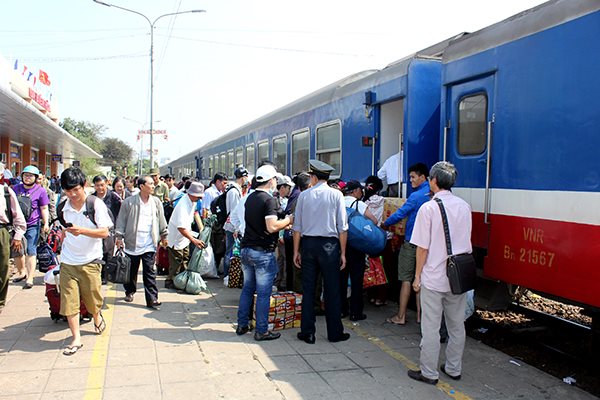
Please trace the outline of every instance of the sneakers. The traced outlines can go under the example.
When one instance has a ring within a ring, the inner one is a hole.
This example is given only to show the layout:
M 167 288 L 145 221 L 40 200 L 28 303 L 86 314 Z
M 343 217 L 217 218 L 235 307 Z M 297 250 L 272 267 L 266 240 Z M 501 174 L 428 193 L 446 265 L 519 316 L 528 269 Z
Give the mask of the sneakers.
M 265 332 L 267 333 L 261 333 L 263 334 L 256 332 L 253 338 L 257 341 L 263 341 L 274 340 L 280 338 L 281 334 L 280 333 L 276 333 L 269 331 Z

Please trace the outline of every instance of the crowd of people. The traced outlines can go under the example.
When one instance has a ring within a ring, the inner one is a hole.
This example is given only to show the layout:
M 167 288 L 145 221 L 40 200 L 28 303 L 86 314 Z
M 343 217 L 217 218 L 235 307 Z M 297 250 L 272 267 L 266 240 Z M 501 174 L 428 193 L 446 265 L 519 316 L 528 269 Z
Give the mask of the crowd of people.
M 407 323 L 407 307 L 412 291 L 416 292 L 417 323 L 421 323 L 422 337 L 420 371 L 408 371 L 411 378 L 427 383 L 437 384 L 438 374 L 437 361 L 440 348 L 440 328 L 444 319 L 448 334 L 445 364 L 439 369 L 453 379 L 460 379 L 465 335 L 463 325 L 466 295 L 451 294 L 445 271 L 447 258 L 443 225 L 439 210 L 432 198 L 442 200 L 447 211 L 453 250 L 470 253 L 471 214 L 468 204 L 451 193 L 457 172 L 452 164 L 440 161 L 429 170 L 422 162 L 408 168 L 412 191 L 403 206 L 387 219 L 383 220 L 384 184 L 378 175 L 368 176 L 365 181 L 329 179 L 333 168 L 320 160 L 309 160 L 309 170 L 290 177 L 280 174 L 270 162 L 263 162 L 252 177 L 242 165 L 233 172 L 233 181 L 224 173 L 216 173 L 207 189 L 197 179 L 185 177 L 178 183 L 171 175 L 161 176 L 156 168 L 146 176 L 109 179 L 101 174 L 92 179 L 93 193 L 86 192 L 87 179 L 80 169 L 70 168 L 48 181 L 34 165 L 24 168 L 18 184 L 5 179 L 4 166 L 0 165 L 1 193 L 0 203 L 0 311 L 5 305 L 9 277 L 8 258 L 14 258 L 18 272 L 12 282 L 25 281 L 23 289 L 32 288 L 39 238 L 50 230 L 55 220 L 62 225 L 63 239 L 60 257 L 61 314 L 67 318 L 73 339 L 64 352 L 65 356 L 74 354 L 83 346 L 79 330 L 79 305 L 80 297 L 93 318 L 96 333 L 101 335 L 106 326 L 101 310 L 103 300 L 101 286 L 106 277 L 103 265 L 120 248 L 131 261 L 131 280 L 124 284 L 125 302 L 133 302 L 137 287 L 137 277 L 141 263 L 146 307 L 160 311 L 155 262 L 159 246 L 166 247 L 170 261 L 164 289 L 174 290 L 174 277 L 187 267 L 191 249 L 211 247 L 215 263 L 226 285 L 234 249 L 239 248 L 243 275 L 236 333 L 242 335 L 251 331 L 250 316 L 255 315 L 255 341 L 275 340 L 281 335 L 268 329 L 269 299 L 274 291 L 295 291 L 303 294 L 301 325 L 297 338 L 311 345 L 316 341 L 316 315 L 325 315 L 328 340 L 334 343 L 350 339 L 341 322 L 344 317 L 356 322 L 366 319 L 363 283 L 367 254 L 348 244 L 348 210 L 353 209 L 384 230 L 406 219 L 406 233 L 402 239 L 390 233 L 381 258 L 390 283 L 366 290 L 367 297 L 375 306 L 384 305 L 392 294 L 395 279 L 399 280 L 398 311 L 385 321 L 399 326 Z M 212 214 L 216 215 L 208 243 L 198 238 L 204 223 Z M 387 173 L 388 190 L 397 193 L 399 185 Z M 61 188 L 56 196 L 57 181 Z

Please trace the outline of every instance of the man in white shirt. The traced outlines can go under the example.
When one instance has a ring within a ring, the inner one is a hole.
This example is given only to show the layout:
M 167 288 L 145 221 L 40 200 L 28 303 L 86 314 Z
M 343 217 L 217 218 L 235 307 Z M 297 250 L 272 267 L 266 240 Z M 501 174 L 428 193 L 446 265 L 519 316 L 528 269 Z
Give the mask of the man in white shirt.
M 248 181 L 248 172 L 246 168 L 242 167 L 238 167 L 234 172 L 236 180 L 230 183 L 226 193 L 226 205 L 227 219 L 224 225 L 226 247 L 224 261 L 224 271 L 225 281 L 227 281 L 228 272 L 235 238 L 234 237 L 235 228 L 231 221 L 231 213 L 236 208 L 242 197 L 242 186 Z
M 126 302 L 132 302 L 136 289 L 138 271 L 141 261 L 143 268 L 143 278 L 146 306 L 153 309 L 158 310 L 161 304 L 158 300 L 158 289 L 156 285 L 156 276 L 154 268 L 155 255 L 157 248 L 157 244 L 161 239 L 163 247 L 167 245 L 167 224 L 163 210 L 163 205 L 158 197 L 152 195 L 154 191 L 154 182 L 151 176 L 145 176 L 138 179 L 138 185 L 141 192 L 137 195 L 128 197 L 122 204 L 116 224 L 115 232 L 117 239 L 116 245 L 124 250 L 131 261 L 130 281 L 124 285 Z
M 106 206 L 102 200 L 94 197 L 93 205 L 90 209 L 85 191 L 86 178 L 83 172 L 77 168 L 68 168 L 61 175 L 61 185 L 67 198 L 65 204 L 60 213 L 64 222 L 65 232 L 61 252 L 60 281 L 60 295 L 61 301 L 60 314 L 66 316 L 73 338 L 70 345 L 63 351 L 63 355 L 74 355 L 83 345 L 81 339 L 79 325 L 80 299 L 82 299 L 88 312 L 93 315 L 94 325 L 96 334 L 101 334 L 107 326 L 101 313 L 103 301 L 101 290 L 101 265 L 97 262 L 102 259 L 103 253 L 102 239 L 108 237 L 110 229 L 113 225 Z
M 401 180 L 402 172 L 402 152 L 398 152 L 387 159 L 377 173 L 377 175 L 381 180 L 386 182 L 387 184 L 388 197 L 399 197 L 399 181 Z
M 443 314 L 448 331 L 449 338 L 446 350 L 446 361 L 439 369 L 450 378 L 456 380 L 461 379 L 462 359 L 465 342 L 464 318 L 466 306 L 466 293 L 458 295 L 452 294 L 446 272 L 448 255 L 444 230 L 440 208 L 435 199 L 441 200 L 446 211 L 453 254 L 472 253 L 471 238 L 472 223 L 471 209 L 465 201 L 453 195 L 450 189 L 454 185 L 457 173 L 453 164 L 446 162 L 438 162 L 430 169 L 430 188 L 434 194 L 434 200 L 424 203 L 418 211 L 414 228 L 410 242 L 417 246 L 416 257 L 416 271 L 413 287 L 416 292 L 420 291 L 422 312 L 421 327 L 422 337 L 420 359 L 420 371 L 409 370 L 408 374 L 410 378 L 434 385 L 438 382 L 438 370 L 437 365 L 440 347 L 440 338 L 439 331 Z
M 174 277 L 180 272 L 186 268 L 189 257 L 189 244 L 191 243 L 197 247 L 203 248 L 207 245 L 201 240 L 194 237 L 192 233 L 191 227 L 196 209 L 196 202 L 204 196 L 204 186 L 199 182 L 193 182 L 188 189 L 186 193 L 178 202 L 174 210 L 168 225 L 168 234 L 167 238 L 169 246 L 168 248 L 169 258 L 169 274 L 165 282 L 165 288 L 171 289 L 175 288 L 173 281 Z
M 227 176 L 223 173 L 216 173 L 213 178 L 209 187 L 204 193 L 204 196 L 202 202 L 202 207 L 210 211 L 210 206 L 212 201 L 222 193 L 224 192 L 227 186 L 228 182 Z

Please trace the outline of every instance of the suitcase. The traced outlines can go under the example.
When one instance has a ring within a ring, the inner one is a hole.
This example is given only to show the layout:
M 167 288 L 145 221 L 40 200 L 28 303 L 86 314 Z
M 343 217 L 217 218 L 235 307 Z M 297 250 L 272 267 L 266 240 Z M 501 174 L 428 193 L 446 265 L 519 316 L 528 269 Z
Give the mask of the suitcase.
M 169 260 L 167 248 L 168 247 L 158 246 L 158 250 L 156 254 L 156 261 L 157 275 L 168 275 L 169 269 Z
M 51 319 L 56 322 L 60 320 L 66 320 L 66 318 L 60 314 L 60 294 L 56 284 L 45 283 L 45 294 L 48 301 L 50 314 Z M 92 315 L 88 313 L 83 301 L 80 301 L 80 320 L 92 320 Z M 57 273 L 60 271 L 56 271 Z

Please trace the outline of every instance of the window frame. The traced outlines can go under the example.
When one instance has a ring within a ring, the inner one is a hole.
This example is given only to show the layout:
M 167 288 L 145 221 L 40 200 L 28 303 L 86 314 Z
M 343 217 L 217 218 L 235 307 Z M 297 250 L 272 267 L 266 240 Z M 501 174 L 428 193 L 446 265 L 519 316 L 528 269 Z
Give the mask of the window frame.
M 226 152 L 227 154 L 227 159 L 226 157 L 227 163 L 227 170 L 229 171 L 225 172 L 229 174 L 230 178 L 233 177 L 234 172 L 236 168 L 235 165 L 235 154 L 234 149 L 230 149 Z
M 271 161 L 271 156 L 269 140 L 267 139 L 265 139 L 258 142 L 257 141 L 256 149 L 256 153 L 259 157 L 257 157 L 256 162 L 257 160 L 257 165 L 261 163 L 259 162 L 262 162 L 262 160 L 259 160 L 260 158 L 260 146 L 266 144 L 267 146 L 267 160 L 270 161 Z
M 309 166 L 310 154 L 311 147 L 310 132 L 310 127 L 304 127 L 306 128 L 299 129 L 292 132 L 290 136 L 291 158 L 291 173 L 294 174 L 301 171 L 307 170 Z M 294 137 L 303 133 L 307 133 L 308 141 L 308 156 L 306 162 L 306 167 L 301 169 L 300 171 L 295 171 L 293 163 L 294 161 Z
M 275 148 L 274 143 L 275 141 L 280 139 L 284 139 L 285 141 L 285 171 L 278 171 L 285 175 L 289 174 L 288 173 L 288 165 L 289 153 L 288 144 L 290 143 L 288 139 L 288 135 L 286 134 L 282 134 L 272 137 L 271 142 L 271 159 L 275 164 L 274 158 L 275 160 L 274 153 Z
M 319 156 L 320 154 L 329 153 L 339 152 L 340 156 L 340 169 L 339 174 L 334 175 L 330 175 L 331 178 L 339 178 L 342 174 L 343 165 L 342 160 L 343 155 L 342 150 L 343 147 L 342 142 L 343 135 L 342 134 L 342 123 L 341 119 L 332 120 L 318 124 L 315 128 L 315 158 L 320 160 Z M 320 128 L 324 128 L 330 126 L 337 125 L 335 124 L 339 125 L 339 148 L 331 148 L 323 150 L 318 150 L 318 136 Z
M 227 175 L 226 171 L 224 169 L 227 163 L 226 154 L 226 152 L 222 151 L 224 152 L 219 153 L 219 170 L 216 172 L 222 172 L 226 174 L 224 175 Z
M 459 144 L 460 144 L 461 131 L 460 126 L 461 128 L 460 117 L 461 113 L 460 108 L 461 103 L 466 99 L 473 97 L 479 96 L 483 96 L 485 99 L 486 105 L 485 103 L 484 122 L 484 132 L 487 132 L 487 128 L 489 105 L 489 97 L 487 91 L 478 91 L 470 93 L 464 95 L 459 98 L 456 104 L 456 126 L 457 124 L 456 132 L 456 152 L 459 156 L 466 157 L 477 157 L 485 154 L 488 149 L 487 146 L 487 138 L 485 138 L 484 142 L 483 150 L 478 153 L 465 153 L 461 152 Z
M 235 161 L 234 162 L 235 168 L 237 168 L 244 165 L 245 150 L 243 146 L 237 146 L 239 147 L 235 147 L 234 152 Z M 241 161 L 239 164 L 238 161 L 238 151 L 241 155 Z
M 256 168 L 256 147 L 254 143 L 252 142 L 253 143 L 249 143 L 244 146 L 244 154 L 245 168 L 248 170 L 249 174 L 255 174 Z M 251 146 L 252 150 L 253 160 L 251 167 L 248 161 L 248 150 Z

